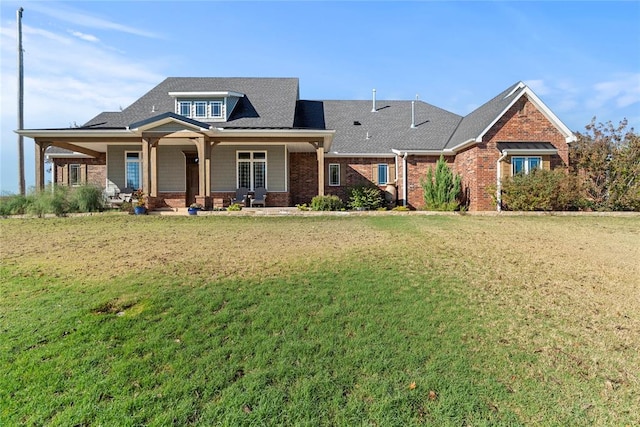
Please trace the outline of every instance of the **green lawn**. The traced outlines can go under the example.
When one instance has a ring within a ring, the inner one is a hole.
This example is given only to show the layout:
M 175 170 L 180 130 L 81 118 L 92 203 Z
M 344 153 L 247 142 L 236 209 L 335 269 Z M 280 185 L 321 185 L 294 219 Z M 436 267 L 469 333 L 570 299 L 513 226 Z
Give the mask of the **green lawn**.
M 393 216 L 261 218 L 233 216 L 186 217 L 101 216 L 0 221 L 0 425 L 414 425 L 639 425 L 640 417 L 640 218 L 556 217 Z

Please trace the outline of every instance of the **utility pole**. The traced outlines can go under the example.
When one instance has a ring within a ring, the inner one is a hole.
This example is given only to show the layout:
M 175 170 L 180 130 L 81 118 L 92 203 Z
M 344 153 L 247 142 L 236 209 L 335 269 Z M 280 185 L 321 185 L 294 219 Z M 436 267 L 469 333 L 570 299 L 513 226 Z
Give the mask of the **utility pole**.
M 22 30 L 22 15 L 23 9 L 21 6 L 17 12 L 17 30 L 18 52 L 18 129 L 21 130 L 24 126 L 24 89 L 23 66 Z M 25 195 L 24 151 L 24 140 L 22 135 L 18 135 L 18 156 L 19 188 L 20 195 Z

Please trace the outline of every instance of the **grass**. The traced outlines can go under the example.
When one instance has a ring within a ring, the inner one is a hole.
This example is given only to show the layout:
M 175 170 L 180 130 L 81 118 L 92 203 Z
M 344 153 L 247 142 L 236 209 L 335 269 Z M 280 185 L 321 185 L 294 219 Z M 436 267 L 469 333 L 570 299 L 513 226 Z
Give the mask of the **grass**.
M 608 217 L 538 217 L 408 216 L 264 218 L 242 217 L 142 217 L 101 215 L 84 217 L 0 221 L 0 425 L 532 425 L 640 425 L 640 299 L 640 219 Z

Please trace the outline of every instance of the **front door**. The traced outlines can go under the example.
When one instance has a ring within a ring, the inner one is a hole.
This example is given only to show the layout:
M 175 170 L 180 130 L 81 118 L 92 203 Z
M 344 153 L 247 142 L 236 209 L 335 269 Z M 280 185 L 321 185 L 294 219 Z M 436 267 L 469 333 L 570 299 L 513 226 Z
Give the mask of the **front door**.
M 196 153 L 185 153 L 186 165 L 186 205 L 187 207 L 196 201 L 196 195 L 198 195 L 199 189 L 199 171 L 198 158 Z

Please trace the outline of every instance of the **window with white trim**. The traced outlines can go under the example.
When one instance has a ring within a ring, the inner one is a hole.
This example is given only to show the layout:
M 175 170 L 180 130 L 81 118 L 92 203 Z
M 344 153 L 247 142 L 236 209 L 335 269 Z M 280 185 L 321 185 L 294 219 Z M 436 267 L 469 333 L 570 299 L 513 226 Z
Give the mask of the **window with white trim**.
M 225 119 L 226 103 L 226 99 L 219 99 L 185 100 L 176 100 L 176 113 L 186 117 L 200 119 Z
M 190 117 L 191 115 L 191 102 L 189 101 L 182 101 L 178 102 L 178 109 L 177 113 L 181 115 L 186 117 Z
M 329 186 L 340 186 L 340 164 L 329 164 Z
M 237 151 L 237 188 L 245 187 L 253 191 L 257 188 L 262 187 L 267 188 L 267 155 L 266 151 Z
M 211 101 L 210 104 L 210 116 L 213 118 L 223 118 L 224 114 L 224 106 L 222 101 Z
M 69 164 L 69 185 L 76 186 L 81 184 L 81 165 L 79 164 Z
M 125 187 L 135 189 L 141 188 L 142 178 L 142 157 L 141 152 L 127 151 L 125 153 Z
M 378 179 L 377 181 L 379 185 L 383 185 L 388 183 L 388 164 L 378 164 Z
M 195 118 L 207 118 L 207 102 L 205 101 L 196 101 L 195 100 L 194 105 Z
M 542 169 L 542 161 L 541 157 L 511 157 L 512 172 L 512 176 L 519 174 L 528 174 L 532 171 L 536 169 Z

